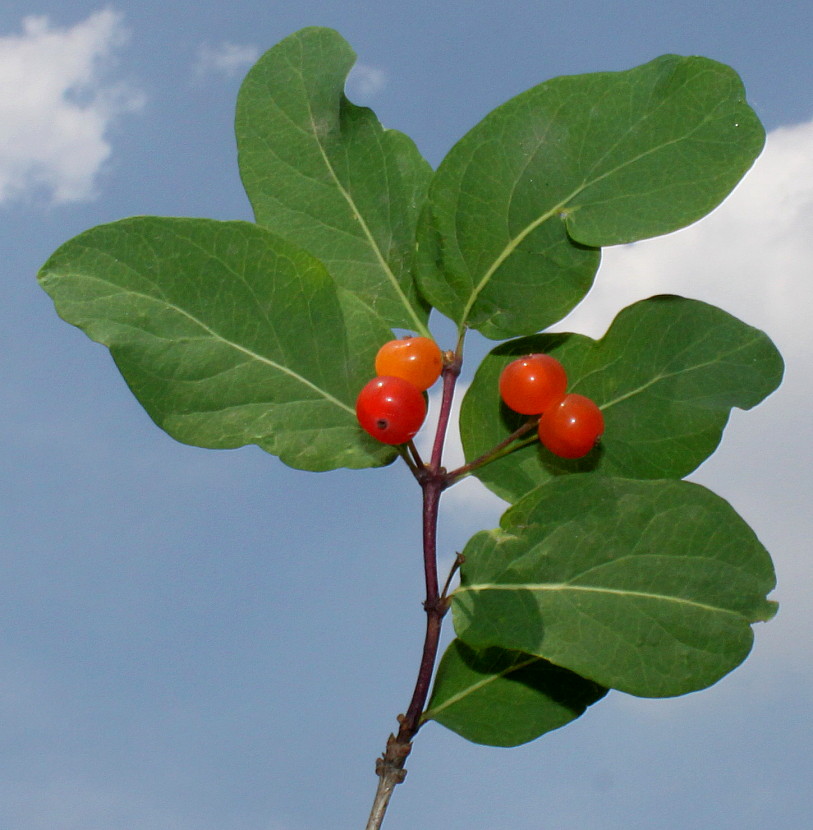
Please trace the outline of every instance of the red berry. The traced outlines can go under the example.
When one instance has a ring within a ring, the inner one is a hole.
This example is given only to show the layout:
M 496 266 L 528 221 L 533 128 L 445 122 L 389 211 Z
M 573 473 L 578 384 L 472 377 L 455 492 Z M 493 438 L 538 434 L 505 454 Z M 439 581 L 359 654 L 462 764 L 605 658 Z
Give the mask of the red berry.
M 428 337 L 408 337 L 390 341 L 380 348 L 375 361 L 375 368 L 377 376 L 392 376 L 401 378 L 410 382 L 421 391 L 428 389 L 439 377 L 442 367 L 442 353 L 437 344 Z
M 375 377 L 365 385 L 359 394 L 356 403 L 356 412 L 359 423 L 365 431 L 381 442 L 394 445 L 401 444 L 411 440 L 421 427 L 426 414 L 426 404 L 423 394 L 412 384 L 402 378 L 391 376 Z
M 534 415 L 543 413 L 563 397 L 567 388 L 567 378 L 566 373 L 560 362 L 547 354 L 532 354 L 513 361 L 504 368 L 499 379 L 499 392 L 505 404 L 513 410 L 521 414 Z
M 590 399 L 581 395 L 572 393 L 567 395 L 541 416 L 538 429 L 539 439 L 545 447 L 558 456 L 570 459 L 581 458 L 593 449 L 604 430 L 604 421 L 601 409 Z

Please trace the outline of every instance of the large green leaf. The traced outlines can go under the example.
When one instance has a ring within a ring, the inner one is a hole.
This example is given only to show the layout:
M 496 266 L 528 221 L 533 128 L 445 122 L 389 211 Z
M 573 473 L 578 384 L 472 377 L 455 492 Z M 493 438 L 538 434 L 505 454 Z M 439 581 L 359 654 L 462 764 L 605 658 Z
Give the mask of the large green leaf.
M 559 728 L 583 714 L 586 708 L 604 696 L 608 690 L 572 672 L 530 655 L 493 648 L 477 652 L 456 639 L 448 647 L 438 667 L 431 698 L 423 718 L 435 720 L 472 742 L 496 746 L 514 746 L 533 740 L 546 732 Z
M 368 378 L 376 350 L 389 331 L 351 296 L 342 296 L 322 264 L 307 253 L 253 223 L 139 217 L 93 228 L 61 246 L 43 267 L 38 277 L 64 319 L 84 330 L 89 337 L 108 346 L 128 385 L 156 423 L 179 441 L 204 447 L 229 448 L 255 443 L 293 467 L 312 470 L 379 465 L 393 459 L 393 450 L 370 439 L 358 426 L 354 412 L 355 396 Z
M 320 28 L 309 28 L 296 32 L 265 53 L 247 75 L 238 98 L 236 125 L 241 175 L 257 221 L 320 258 L 338 283 L 356 295 L 389 325 L 425 332 L 427 309 L 418 296 L 412 273 L 417 214 L 423 202 L 431 170 L 409 138 L 394 130 L 384 130 L 371 110 L 353 105 L 343 94 L 346 77 L 355 60 L 355 53 L 335 30 Z
M 770 558 L 751 530 L 725 501 L 699 485 L 671 480 L 637 481 L 586 474 L 558 478 L 538 488 L 505 513 L 500 529 L 476 534 L 465 548 L 460 585 L 451 599 L 457 635 L 477 650 L 493 646 L 534 654 L 605 686 L 642 696 L 678 695 L 709 686 L 745 659 L 753 641 L 751 623 L 772 618 L 776 605 L 765 598 L 776 582 Z
M 475 328 L 497 340 L 538 331 L 564 316 L 588 291 L 600 259 L 596 248 L 666 233 L 696 221 L 717 205 L 731 190 L 761 151 L 765 131 L 747 104 L 739 77 L 728 67 L 705 58 L 668 55 L 628 71 L 556 78 L 529 90 L 491 112 L 452 149 L 435 174 L 419 231 L 420 282 L 424 294 L 438 309 L 461 325 Z
M 519 355 L 542 351 L 557 356 L 568 373 L 570 390 L 589 396 L 603 408 L 605 431 L 600 448 L 581 461 L 567 461 L 554 456 L 534 441 L 476 471 L 479 478 L 503 498 L 514 501 L 555 474 L 593 469 L 630 478 L 682 478 L 698 466 L 717 447 L 732 407 L 750 409 L 777 388 L 784 370 L 781 357 L 767 336 L 712 305 L 673 296 L 659 296 L 638 302 L 620 312 L 601 341 L 574 334 L 546 334 L 512 341 L 498 346 L 483 360 L 461 406 L 460 429 L 467 460 L 477 458 L 508 435 L 525 420 L 499 402 L 498 379 L 504 366 Z

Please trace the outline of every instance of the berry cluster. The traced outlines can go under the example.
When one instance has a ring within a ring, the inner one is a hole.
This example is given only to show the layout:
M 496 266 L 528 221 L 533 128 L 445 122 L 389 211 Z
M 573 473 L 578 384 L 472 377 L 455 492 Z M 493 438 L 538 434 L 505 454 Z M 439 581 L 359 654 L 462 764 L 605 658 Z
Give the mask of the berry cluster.
M 520 414 L 540 416 L 538 428 L 539 439 L 545 447 L 558 456 L 570 459 L 581 458 L 593 449 L 604 431 L 604 420 L 600 409 L 591 399 L 576 393 L 567 394 L 567 375 L 560 362 L 547 354 L 531 354 L 513 361 L 505 367 L 500 376 L 499 385 L 500 395 L 507 406 Z
M 567 375 L 560 362 L 547 354 L 531 354 L 515 360 L 504 368 L 499 379 L 499 391 L 502 399 L 509 408 L 523 415 L 539 416 L 538 433 L 541 443 L 556 455 L 570 459 L 581 458 L 593 449 L 603 433 L 604 423 L 601 410 L 590 398 L 574 393 L 567 394 Z M 356 400 L 356 414 L 361 427 L 374 438 L 386 444 L 399 445 L 411 440 L 423 424 L 427 410 L 424 392 L 440 377 L 444 357 L 435 341 L 425 337 L 407 337 L 390 341 L 380 348 L 375 361 L 376 376 L 363 387 Z
M 407 337 L 402 339 L 393 340 L 383 345 L 376 356 L 375 365 L 376 376 L 363 387 L 356 400 L 356 414 L 361 427 L 372 436 L 383 443 L 398 445 L 411 440 L 421 427 L 426 415 L 426 402 L 423 394 L 440 376 L 443 360 L 441 350 L 433 340 L 425 337 Z

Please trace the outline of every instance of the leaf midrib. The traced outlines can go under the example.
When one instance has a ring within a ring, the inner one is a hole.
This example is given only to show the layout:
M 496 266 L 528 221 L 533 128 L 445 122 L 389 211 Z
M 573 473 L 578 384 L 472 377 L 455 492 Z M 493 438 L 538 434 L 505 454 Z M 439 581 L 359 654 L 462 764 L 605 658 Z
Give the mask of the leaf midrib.
M 149 302 L 159 304 L 178 313 L 198 326 L 210 337 L 261 363 L 266 365 L 291 377 L 320 395 L 329 402 L 354 415 L 354 409 L 295 371 L 248 348 L 225 337 L 207 325 L 197 317 L 179 306 L 165 299 L 160 299 L 145 293 L 122 287 L 102 278 L 89 275 L 82 275 L 80 279 L 95 282 L 115 288 L 118 292 L 140 298 Z
M 681 136 L 657 145 L 587 181 L 584 181 L 566 197 L 520 231 L 516 236 L 512 238 L 487 270 L 472 292 L 464 308 L 459 325 L 460 332 L 465 330 L 470 313 L 480 294 L 499 268 L 531 232 L 558 213 L 569 209 L 570 214 L 579 208 L 568 208 L 569 203 L 588 188 L 593 186 L 609 176 L 613 175 L 653 153 L 658 152 L 669 146 L 685 140 L 712 118 L 710 113 L 691 130 Z M 648 113 L 624 131 L 626 136 L 653 114 Z M 534 155 L 541 145 L 542 139 L 534 151 Z M 606 157 L 606 152 L 602 158 Z
M 712 359 L 670 372 L 657 374 L 644 383 L 626 393 L 600 405 L 600 409 L 605 410 L 647 390 L 647 389 L 664 380 L 697 371 L 716 364 L 731 356 L 750 348 L 759 339 L 755 337 L 746 342 L 716 356 Z M 584 380 L 580 377 L 579 381 Z
M 456 694 L 450 697 L 443 703 L 426 710 L 422 717 L 422 721 L 432 719 L 439 713 L 468 696 L 475 693 L 483 688 L 496 681 L 503 678 L 512 673 L 518 671 L 531 665 L 540 659 L 534 656 L 529 656 L 527 660 L 523 660 L 513 664 L 501 671 L 490 675 L 477 682 L 470 684 Z
M 594 593 L 656 600 L 673 604 L 690 606 L 705 610 L 741 617 L 742 615 L 732 610 L 685 598 L 641 591 L 625 590 L 594 586 L 580 586 L 567 583 L 541 583 L 511 584 L 484 583 L 475 585 L 460 586 L 454 591 L 453 596 L 459 596 L 464 593 L 476 593 L 487 590 L 510 591 L 551 592 L 564 592 Z
M 423 336 L 432 337 L 425 324 L 421 320 L 407 297 L 380 249 L 368 225 L 350 193 L 342 184 L 319 137 L 316 122 L 309 97 L 306 96 L 312 136 L 327 170 L 337 189 L 346 202 L 353 216 L 358 223 L 385 276 L 392 286 L 396 294 L 409 315 L 417 331 Z

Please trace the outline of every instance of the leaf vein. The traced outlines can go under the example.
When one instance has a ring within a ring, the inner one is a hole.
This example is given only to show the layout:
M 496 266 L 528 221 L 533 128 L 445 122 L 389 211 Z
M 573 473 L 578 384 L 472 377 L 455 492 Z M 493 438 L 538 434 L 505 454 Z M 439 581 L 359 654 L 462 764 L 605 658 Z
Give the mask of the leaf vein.
M 679 597 L 640 591 L 616 589 L 597 586 L 585 586 L 566 583 L 543 583 L 509 584 L 483 583 L 476 585 L 470 585 L 458 587 L 453 594 L 458 595 L 469 592 L 476 593 L 489 590 L 506 591 L 555 592 L 573 592 L 596 593 L 656 600 L 679 605 L 686 605 L 714 612 L 741 616 L 738 612 L 690 599 Z
M 132 295 L 151 302 L 164 304 L 168 308 L 191 321 L 198 326 L 214 340 L 218 341 L 255 360 L 293 378 L 317 393 L 331 403 L 354 415 L 354 409 L 308 379 L 288 367 L 235 342 L 225 337 L 207 325 L 197 317 L 180 307 L 165 298 L 159 298 L 127 288 L 123 288 L 102 278 L 86 275 L 84 279 L 113 286 L 123 293 Z

